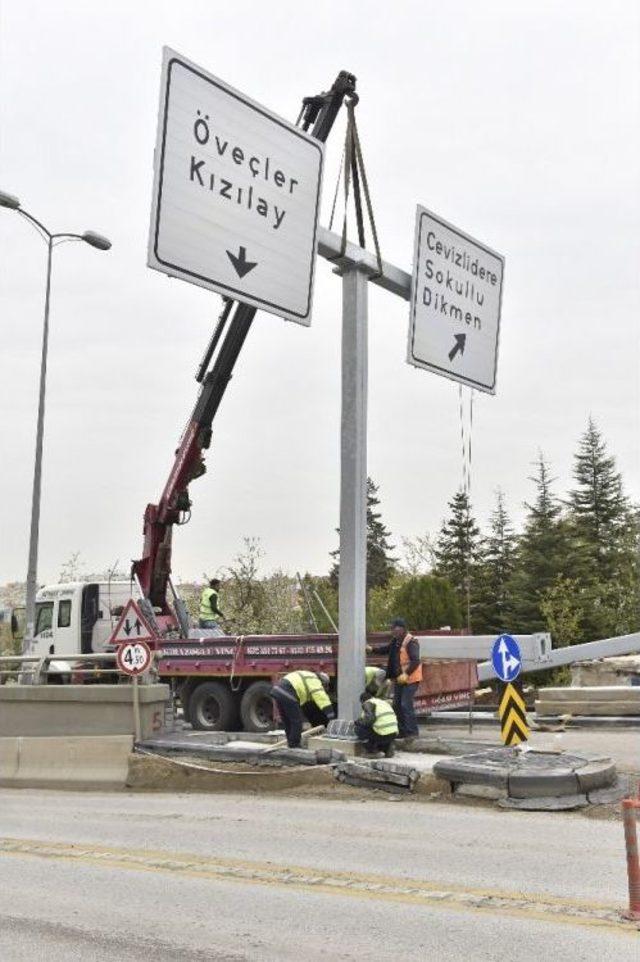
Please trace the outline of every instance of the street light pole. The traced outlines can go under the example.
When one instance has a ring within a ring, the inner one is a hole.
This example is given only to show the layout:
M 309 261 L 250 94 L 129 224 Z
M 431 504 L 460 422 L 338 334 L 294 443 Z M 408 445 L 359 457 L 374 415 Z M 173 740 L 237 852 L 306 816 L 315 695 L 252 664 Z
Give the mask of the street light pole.
M 47 258 L 46 288 L 44 314 L 36 439 L 28 565 L 26 588 L 26 625 L 23 646 L 23 654 L 27 654 L 31 642 L 34 636 L 36 600 L 42 467 L 48 349 L 52 255 L 55 242 L 82 241 L 97 249 L 105 251 L 110 249 L 112 243 L 104 236 L 92 231 L 86 231 L 82 234 L 65 232 L 61 233 L 52 233 L 34 216 L 22 208 L 19 199 L 13 195 L 0 191 L 0 206 L 17 212 L 31 224 L 45 241 L 48 249 Z
M 43 329 L 36 441 L 29 549 L 26 589 L 26 625 L 23 645 L 24 655 L 28 653 L 29 641 L 34 637 L 35 621 L 35 602 L 37 590 L 37 571 L 41 491 L 42 459 L 44 428 L 46 381 L 48 349 L 50 296 L 53 243 L 53 236 L 49 235 L 47 241 L 48 250 L 47 261 L 46 288 Z

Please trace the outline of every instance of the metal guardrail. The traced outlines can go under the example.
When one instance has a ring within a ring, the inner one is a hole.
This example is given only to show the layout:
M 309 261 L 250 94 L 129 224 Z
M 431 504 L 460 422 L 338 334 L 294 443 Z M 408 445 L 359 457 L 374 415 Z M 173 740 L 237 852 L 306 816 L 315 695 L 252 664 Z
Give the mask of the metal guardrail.
M 50 677 L 90 676 L 95 677 L 118 674 L 121 680 L 125 679 L 130 681 L 131 677 L 119 671 L 116 664 L 116 652 L 100 652 L 87 654 L 61 654 L 0 656 L 0 685 L 4 677 L 17 677 L 21 684 L 46 684 Z M 139 679 L 143 685 L 149 676 L 155 672 L 151 671 Z M 106 667 L 96 667 L 96 663 L 108 665 Z M 80 667 L 87 662 L 90 667 Z

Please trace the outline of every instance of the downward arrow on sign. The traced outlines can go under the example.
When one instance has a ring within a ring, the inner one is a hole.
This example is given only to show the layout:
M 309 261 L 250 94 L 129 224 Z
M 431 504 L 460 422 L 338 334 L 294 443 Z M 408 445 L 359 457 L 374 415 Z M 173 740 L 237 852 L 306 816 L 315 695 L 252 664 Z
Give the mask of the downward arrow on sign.
M 240 246 L 238 255 L 233 254 L 231 251 L 227 250 L 226 252 L 234 267 L 239 277 L 242 278 L 256 266 L 257 266 L 257 262 L 250 262 L 246 260 L 246 249 L 244 246 Z

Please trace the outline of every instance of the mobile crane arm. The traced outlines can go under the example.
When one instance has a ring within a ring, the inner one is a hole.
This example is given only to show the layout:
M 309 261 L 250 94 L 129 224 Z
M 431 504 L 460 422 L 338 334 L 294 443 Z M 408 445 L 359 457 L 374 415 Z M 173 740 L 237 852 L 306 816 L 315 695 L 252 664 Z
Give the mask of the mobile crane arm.
M 204 453 L 209 447 L 212 434 L 212 423 L 231 377 L 237 360 L 256 313 L 255 307 L 225 299 L 222 313 L 196 376 L 201 388 L 193 411 L 176 452 L 172 468 L 158 504 L 148 504 L 144 516 L 144 541 L 142 558 L 133 562 L 131 574 L 137 576 L 144 597 L 164 615 L 172 615 L 168 604 L 167 591 L 171 570 L 172 540 L 173 526 L 188 520 L 190 510 L 189 483 L 206 472 Z M 342 70 L 330 90 L 317 96 L 304 98 L 298 124 L 319 141 L 326 141 L 345 98 L 358 99 L 355 93 L 356 77 Z M 211 361 L 232 310 L 233 315 L 212 367 Z

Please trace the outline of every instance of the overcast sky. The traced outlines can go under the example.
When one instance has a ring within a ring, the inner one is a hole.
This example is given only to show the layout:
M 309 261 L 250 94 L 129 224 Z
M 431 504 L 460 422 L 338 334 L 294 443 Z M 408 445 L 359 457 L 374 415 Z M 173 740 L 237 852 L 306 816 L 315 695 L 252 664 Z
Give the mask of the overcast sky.
M 358 75 L 359 125 L 384 258 L 410 272 L 416 203 L 420 203 L 506 257 L 497 395 L 474 395 L 472 490 L 475 514 L 485 524 L 499 485 L 516 520 L 521 520 L 537 450 L 545 451 L 562 494 L 571 482 L 572 456 L 590 413 L 601 427 L 633 498 L 640 499 L 639 410 L 640 203 L 639 166 L 640 14 L 636 0 L 537 2 L 293 2 L 39 2 L 0 0 L 0 188 L 13 193 L 54 231 L 98 229 L 114 241 L 109 254 L 71 243 L 56 249 L 53 279 L 39 580 L 56 580 L 62 563 L 76 550 L 90 571 L 139 556 L 145 504 L 158 498 L 198 389 L 193 376 L 220 307 L 219 296 L 145 267 L 162 45 L 170 46 L 286 119 L 296 120 L 301 98 L 328 88 L 341 68 Z M 192 484 L 193 521 L 175 533 L 174 572 L 195 579 L 230 562 L 245 535 L 262 539 L 266 566 L 326 572 L 339 511 L 339 459 L 341 283 L 323 260 L 317 270 L 312 326 L 308 329 L 259 312 L 217 418 L 205 477 Z M 370 293 L 369 472 L 379 485 L 384 518 L 395 540 L 438 529 L 462 473 L 457 385 L 405 363 L 409 305 L 375 288 Z M 44 243 L 15 213 L 0 209 L 0 582 L 25 578 L 46 256 Z M 341 116 L 327 146 L 322 222 L 326 225 L 345 133 Z

